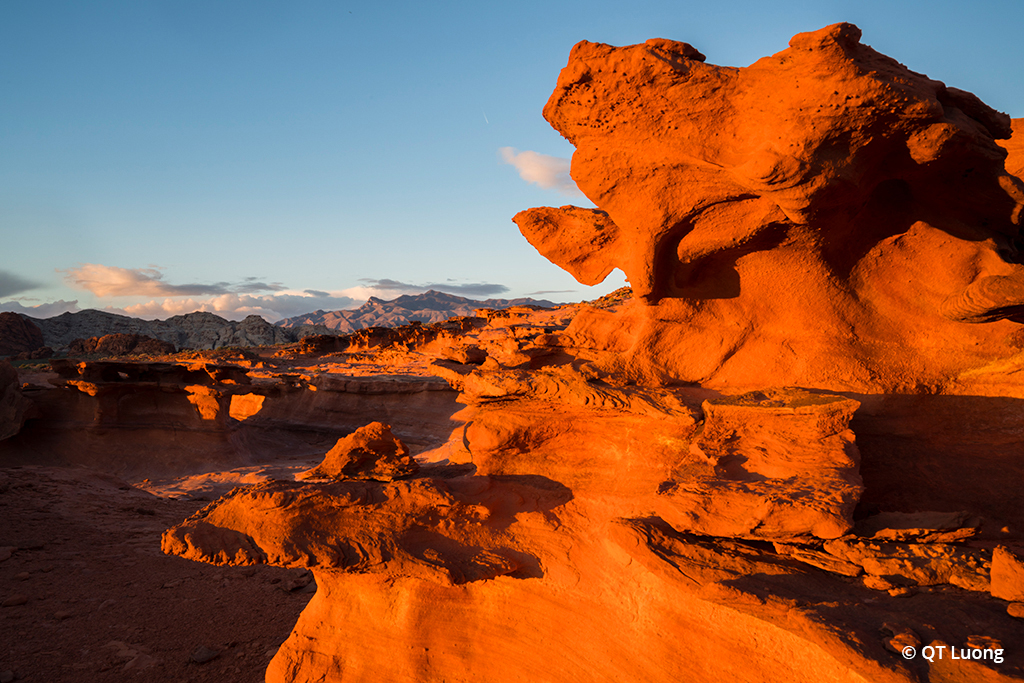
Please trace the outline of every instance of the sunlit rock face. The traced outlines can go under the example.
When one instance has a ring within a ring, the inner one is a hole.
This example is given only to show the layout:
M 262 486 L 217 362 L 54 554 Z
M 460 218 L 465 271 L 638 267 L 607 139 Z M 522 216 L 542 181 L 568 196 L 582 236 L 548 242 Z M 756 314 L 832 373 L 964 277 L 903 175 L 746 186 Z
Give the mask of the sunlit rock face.
M 415 456 L 390 429 L 402 416 L 368 414 L 302 481 L 270 482 L 235 491 L 164 533 L 163 551 L 216 565 L 275 564 L 312 570 L 318 591 L 266 671 L 270 683 L 381 681 L 822 681 L 1023 680 L 1024 667 L 1009 659 L 978 661 L 904 657 L 902 647 L 975 646 L 995 650 L 1024 640 L 1024 628 L 1002 600 L 1017 599 L 1024 520 L 1014 488 L 1024 474 L 1018 357 L 1022 267 L 1016 264 L 1023 184 L 1005 170 L 1015 160 L 1010 120 L 969 95 L 915 73 L 861 44 L 856 27 L 841 24 L 794 38 L 789 49 L 744 69 L 714 67 L 693 47 L 660 39 L 624 48 L 579 43 L 544 113 L 576 147 L 572 175 L 599 209 L 536 208 L 515 216 L 523 233 L 543 254 L 585 283 L 597 283 L 618 266 L 629 276 L 635 291 L 568 311 L 483 313 L 447 330 L 408 330 L 303 346 L 303 354 L 358 353 L 397 374 L 398 345 L 459 392 L 458 425 L 446 442 Z M 254 421 L 275 409 L 269 397 Z
M 1024 119 L 1018 118 L 1011 121 L 1013 133 L 1011 139 L 999 141 L 1000 146 L 1007 150 L 1006 170 L 1011 174 L 1024 179 Z
M 1019 251 L 1024 189 L 1019 166 L 996 141 L 1011 138 L 1011 120 L 970 94 L 916 73 L 859 42 L 860 30 L 848 23 L 793 37 L 790 48 L 743 68 L 714 66 L 688 44 L 659 39 L 621 48 L 581 41 L 574 49 L 543 114 L 575 147 L 571 175 L 599 210 L 538 208 L 522 212 L 513 219 L 540 252 L 588 285 L 602 280 L 613 267 L 624 271 L 638 297 L 634 340 L 613 367 L 645 379 L 696 380 L 706 385 L 744 387 L 799 385 L 844 390 L 903 390 L 944 385 L 963 372 L 1016 352 L 1017 319 L 1024 311 L 1024 274 Z M 1019 142 L 1010 141 L 1011 155 L 1019 156 Z

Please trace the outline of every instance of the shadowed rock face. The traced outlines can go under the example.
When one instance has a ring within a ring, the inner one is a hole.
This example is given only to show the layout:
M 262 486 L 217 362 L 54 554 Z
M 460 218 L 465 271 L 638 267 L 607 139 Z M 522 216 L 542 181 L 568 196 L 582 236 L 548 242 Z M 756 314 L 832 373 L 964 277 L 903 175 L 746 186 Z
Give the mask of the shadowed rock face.
M 6 356 L 26 352 L 31 352 L 43 346 L 44 344 L 42 331 L 31 320 L 12 312 L 0 312 L 0 356 Z
M 17 434 L 24 423 L 31 404 L 22 394 L 17 372 L 7 360 L 0 360 L 0 441 L 7 439 Z
M 1007 172 L 1006 151 L 995 141 L 1011 137 L 1011 120 L 971 95 L 916 73 L 859 42 L 860 30 L 848 23 L 793 37 L 790 48 L 745 68 L 711 66 L 690 45 L 660 39 L 622 48 L 585 42 L 576 45 L 543 114 L 574 146 L 572 177 L 600 210 L 539 208 L 522 212 L 513 219 L 541 253 L 588 285 L 601 281 L 614 266 L 623 269 L 643 305 L 637 338 L 619 361 L 637 375 L 745 387 L 794 384 L 842 389 L 897 388 L 909 374 L 921 383 L 940 383 L 971 367 L 1016 351 L 1004 342 L 1024 310 L 1024 271 L 1018 254 L 1024 182 Z
M 67 351 L 69 355 L 98 354 L 109 356 L 140 355 L 144 354 L 155 355 L 173 354 L 176 350 L 173 344 L 143 335 L 114 333 L 98 337 L 92 337 L 88 339 L 76 339 L 69 344 Z

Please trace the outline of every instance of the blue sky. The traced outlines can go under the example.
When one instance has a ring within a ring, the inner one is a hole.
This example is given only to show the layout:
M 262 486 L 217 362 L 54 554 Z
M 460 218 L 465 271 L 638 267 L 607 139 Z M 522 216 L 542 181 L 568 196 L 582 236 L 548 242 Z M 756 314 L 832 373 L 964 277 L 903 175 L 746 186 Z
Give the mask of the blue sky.
M 507 161 L 516 149 L 568 160 L 573 150 L 543 119 L 540 112 L 574 43 L 583 39 L 625 46 L 658 36 L 692 43 L 715 64 L 743 66 L 785 48 L 790 36 L 843 20 L 860 25 L 865 43 L 936 79 L 969 91 L 1013 117 L 1024 117 L 1024 1 L 868 1 L 568 2 L 468 3 L 348 2 L 77 2 L 0 0 L 0 308 L 44 317 L 69 309 L 108 308 L 153 318 L 205 308 L 236 319 L 254 311 L 273 319 L 314 309 L 356 306 L 371 294 L 386 298 L 434 287 L 476 298 L 530 296 L 568 301 L 596 297 L 623 284 L 619 272 L 595 288 L 584 287 L 534 252 L 509 219 L 520 209 L 543 205 L 590 204 L 581 196 L 526 182 Z

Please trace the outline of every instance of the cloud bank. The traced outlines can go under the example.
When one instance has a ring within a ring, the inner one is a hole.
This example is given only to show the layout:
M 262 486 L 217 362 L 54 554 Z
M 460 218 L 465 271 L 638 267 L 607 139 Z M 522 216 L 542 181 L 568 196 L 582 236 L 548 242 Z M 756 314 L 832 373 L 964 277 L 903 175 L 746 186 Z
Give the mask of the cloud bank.
M 72 287 L 88 291 L 101 298 L 112 297 L 163 296 L 171 297 L 186 296 L 206 296 L 244 293 L 248 294 L 264 291 L 279 291 L 285 289 L 280 283 L 264 283 L 255 278 L 246 278 L 240 283 L 221 282 L 210 284 L 201 284 L 197 283 L 177 285 L 163 281 L 163 275 L 157 268 L 145 268 L 129 269 L 98 264 L 85 264 L 79 267 L 66 270 L 64 279 Z
M 502 160 L 516 168 L 521 178 L 526 181 L 546 189 L 554 189 L 566 195 L 577 197 L 584 196 L 570 176 L 570 160 L 543 154 L 528 150 L 520 152 L 512 147 L 503 147 L 498 150 Z
M 414 294 L 432 290 L 476 298 L 487 298 L 508 292 L 509 288 L 501 284 L 452 280 L 414 284 L 387 278 L 363 278 L 357 286 L 335 291 L 313 289 L 291 290 L 276 282 L 268 283 L 256 277 L 248 277 L 236 282 L 174 284 L 165 280 L 159 267 L 127 268 L 97 264 L 85 264 L 62 272 L 65 280 L 72 287 L 90 292 L 101 300 L 135 298 L 124 305 L 105 305 L 102 310 L 145 319 L 162 319 L 198 311 L 212 313 L 231 320 L 240 320 L 249 315 L 258 315 L 271 322 L 316 311 L 357 308 L 371 297 L 393 299 L 402 294 Z M 79 310 L 76 300 L 29 306 L 13 301 L 0 305 L 0 310 L 10 310 L 41 319 Z
M 104 310 L 146 319 L 160 319 L 199 311 L 212 313 L 231 320 L 240 320 L 249 315 L 257 315 L 271 322 L 319 310 L 336 310 L 361 305 L 362 301 L 341 294 L 317 291 L 313 294 L 294 292 L 285 292 L 269 295 L 254 296 L 246 294 L 228 293 L 206 299 L 186 298 L 168 298 L 116 308 L 109 307 Z

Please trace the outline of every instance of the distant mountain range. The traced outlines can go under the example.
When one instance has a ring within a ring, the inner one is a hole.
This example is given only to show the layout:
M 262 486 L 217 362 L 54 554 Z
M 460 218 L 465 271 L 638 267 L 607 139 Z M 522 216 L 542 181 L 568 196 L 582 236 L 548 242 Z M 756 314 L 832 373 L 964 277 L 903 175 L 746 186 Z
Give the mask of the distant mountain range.
M 431 290 L 417 295 L 403 295 L 389 302 L 372 296 L 364 305 L 356 309 L 329 311 L 318 310 L 314 312 L 278 321 L 275 325 L 286 328 L 309 326 L 322 326 L 330 329 L 336 334 L 345 334 L 368 327 L 396 327 L 414 321 L 427 323 L 440 322 L 456 316 L 473 316 L 475 310 L 480 308 L 503 309 L 515 306 L 529 305 L 549 308 L 558 305 L 550 301 L 527 298 L 475 300 Z
M 241 321 L 231 321 L 207 312 L 197 312 L 172 317 L 165 320 L 147 320 L 96 310 L 84 310 L 74 313 L 65 313 L 51 318 L 39 319 L 22 316 L 37 325 L 42 333 L 44 345 L 59 351 L 76 339 L 85 339 L 116 333 L 144 335 L 174 344 L 176 348 L 211 349 L 229 346 L 259 346 L 294 342 L 311 334 L 333 334 L 326 327 L 286 329 L 274 326 L 258 316 L 252 315 Z
M 255 346 L 291 343 L 314 334 L 345 334 L 370 326 L 395 327 L 414 321 L 437 322 L 456 316 L 471 316 L 476 308 L 501 309 L 519 305 L 550 307 L 557 305 L 549 301 L 525 298 L 474 300 L 431 290 L 423 294 L 401 296 L 388 302 L 374 297 L 358 309 L 316 312 L 279 321 L 273 325 L 259 316 L 251 315 L 241 321 L 231 321 L 208 312 L 197 312 L 172 317 L 165 320 L 147 320 L 95 310 L 87 310 L 46 318 L 22 317 L 38 326 L 42 333 L 43 344 L 57 350 L 65 348 L 71 341 L 114 333 L 141 334 L 172 343 L 178 348 L 211 349 L 227 346 Z

